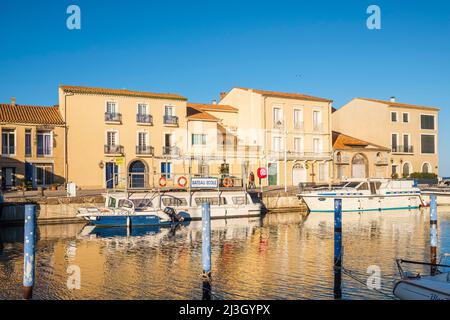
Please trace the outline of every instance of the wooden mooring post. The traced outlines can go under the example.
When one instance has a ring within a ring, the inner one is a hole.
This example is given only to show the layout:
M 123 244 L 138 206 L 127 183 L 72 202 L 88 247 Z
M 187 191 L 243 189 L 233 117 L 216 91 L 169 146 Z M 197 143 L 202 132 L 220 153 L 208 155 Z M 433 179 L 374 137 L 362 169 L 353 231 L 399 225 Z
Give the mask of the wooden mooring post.
M 24 260 L 23 283 L 23 298 L 27 300 L 32 298 L 32 293 L 34 285 L 35 279 L 35 254 L 36 232 L 37 223 L 36 222 L 36 205 L 32 204 L 25 204 L 24 227 Z
M 335 199 L 334 204 L 334 268 L 333 266 L 334 274 L 334 299 L 341 299 L 342 297 L 341 281 L 342 277 L 342 199 Z
M 431 195 L 430 198 L 430 261 L 431 265 L 430 272 L 431 275 L 435 275 L 437 271 L 437 265 L 436 267 L 437 261 L 437 202 L 436 195 Z
M 211 300 L 211 227 L 210 204 L 208 203 L 203 203 L 202 206 L 202 261 L 203 273 L 202 277 L 203 281 L 203 300 Z

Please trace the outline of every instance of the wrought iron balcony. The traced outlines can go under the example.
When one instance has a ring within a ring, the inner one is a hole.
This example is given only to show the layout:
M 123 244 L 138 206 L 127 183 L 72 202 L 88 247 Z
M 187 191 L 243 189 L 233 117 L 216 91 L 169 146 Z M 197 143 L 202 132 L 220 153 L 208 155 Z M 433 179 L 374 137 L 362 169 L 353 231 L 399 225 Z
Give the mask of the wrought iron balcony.
M 149 155 L 153 156 L 154 154 L 154 147 L 150 146 L 147 146 L 140 145 L 136 146 L 136 154 L 139 155 Z
M 163 123 L 167 125 L 173 125 L 178 126 L 178 118 L 177 116 L 165 115 L 163 117 Z
M 117 113 L 105 112 L 105 121 L 108 122 L 122 122 L 122 117 L 121 113 Z
M 178 156 L 180 153 L 180 151 L 178 147 L 174 146 L 163 146 L 163 152 L 162 150 L 163 155 L 165 155 Z
M 146 114 L 138 114 L 137 113 L 136 118 L 137 123 L 144 124 L 153 125 L 153 119 L 152 115 Z
M 404 146 L 402 145 L 398 145 L 396 146 L 392 146 L 392 152 L 395 153 L 414 153 L 414 149 L 413 146 L 409 145 Z
M 104 153 L 107 154 L 123 154 L 124 152 L 124 147 L 120 145 L 105 145 L 104 148 Z

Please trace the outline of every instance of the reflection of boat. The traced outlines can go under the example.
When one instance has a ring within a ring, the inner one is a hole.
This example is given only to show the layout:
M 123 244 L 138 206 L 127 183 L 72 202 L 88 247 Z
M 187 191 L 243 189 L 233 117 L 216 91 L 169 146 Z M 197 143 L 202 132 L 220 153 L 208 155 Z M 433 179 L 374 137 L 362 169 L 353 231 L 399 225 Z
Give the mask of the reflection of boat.
M 132 226 L 155 225 L 169 225 L 175 222 L 195 220 L 201 220 L 202 214 L 202 203 L 209 202 L 211 206 L 211 218 L 216 219 L 257 216 L 261 215 L 261 202 L 244 191 L 226 191 L 222 190 L 210 191 L 200 191 L 182 191 L 139 192 L 133 193 L 119 192 L 107 194 L 105 208 L 92 207 L 79 208 L 77 216 L 85 219 L 94 225 L 101 226 Z
M 396 260 L 401 278 L 395 285 L 393 291 L 394 295 L 400 299 L 405 300 L 450 300 L 450 272 L 437 271 L 436 275 L 427 275 L 423 276 L 419 274 L 414 275 L 408 272 L 404 271 L 401 264 L 406 263 L 424 265 L 432 265 L 428 263 L 402 260 Z M 437 264 L 436 267 L 450 267 L 449 265 Z
M 383 179 L 366 179 L 368 180 L 351 181 L 344 183 L 331 189 L 327 188 L 314 189 L 310 191 L 304 191 L 297 196 L 306 203 L 311 212 L 334 212 L 334 199 L 338 198 L 342 200 L 342 212 L 349 212 L 377 211 L 407 209 L 408 210 L 416 209 L 423 205 L 421 197 L 420 189 L 413 186 L 414 181 L 398 181 Z

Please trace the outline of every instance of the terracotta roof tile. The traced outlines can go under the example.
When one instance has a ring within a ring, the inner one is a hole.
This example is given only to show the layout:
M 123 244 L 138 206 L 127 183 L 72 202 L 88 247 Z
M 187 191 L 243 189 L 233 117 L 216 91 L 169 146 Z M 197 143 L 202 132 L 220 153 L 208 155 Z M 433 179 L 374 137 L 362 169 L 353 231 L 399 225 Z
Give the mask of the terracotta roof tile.
M 190 120 L 195 120 L 212 121 L 216 122 L 220 121 L 218 118 L 200 109 L 195 108 L 187 106 L 187 119 Z
M 247 91 L 251 90 L 256 93 L 258 93 L 262 95 L 269 96 L 285 98 L 297 99 L 310 101 L 325 102 L 332 102 L 333 100 L 307 95 L 299 93 L 288 93 L 272 91 L 263 90 L 247 88 L 238 87 L 238 89 L 247 90 Z
M 378 149 L 389 151 L 390 149 L 388 148 L 373 144 L 369 142 L 359 139 L 343 134 L 339 132 L 333 131 L 332 133 L 333 149 L 336 150 L 351 149 L 356 147 L 357 148 L 364 148 L 370 145 L 371 145 Z
M 187 107 L 188 106 L 205 111 L 227 112 L 238 112 L 238 109 L 234 107 L 229 105 L 211 104 L 190 103 L 189 103 L 187 103 Z
M 64 125 L 64 122 L 59 111 L 59 106 L 38 106 L 20 105 L 0 104 L 0 122 L 3 123 L 34 124 L 51 125 Z
M 393 107 L 407 108 L 414 109 L 426 109 L 435 111 L 439 111 L 440 109 L 435 107 L 425 106 L 416 105 L 403 103 L 387 101 L 387 100 L 372 99 L 366 98 L 356 98 L 359 99 L 374 102 L 385 104 L 386 104 Z
M 84 94 L 89 94 L 112 95 L 117 95 L 138 97 L 149 98 L 155 98 L 177 100 L 186 100 L 188 99 L 178 94 L 166 93 L 158 93 L 148 92 L 134 91 L 123 89 L 119 89 L 97 88 L 93 87 L 71 86 L 63 85 L 59 87 L 65 92 Z

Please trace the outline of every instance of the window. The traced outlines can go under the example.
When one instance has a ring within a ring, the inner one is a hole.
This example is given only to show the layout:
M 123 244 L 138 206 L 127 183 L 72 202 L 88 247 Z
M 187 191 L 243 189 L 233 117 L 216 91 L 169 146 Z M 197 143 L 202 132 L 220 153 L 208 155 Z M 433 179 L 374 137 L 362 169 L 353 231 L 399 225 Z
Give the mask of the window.
M 237 197 L 232 197 L 232 201 L 234 205 L 244 205 L 245 203 L 245 197 L 243 196 L 235 196 Z
M 402 114 L 403 118 L 403 121 L 404 123 L 408 123 L 409 121 L 409 113 L 404 113 Z
M 166 117 L 170 117 L 175 115 L 174 108 L 173 106 L 165 106 L 165 113 L 164 113 Z
M 198 169 L 199 175 L 204 176 L 209 176 L 209 165 L 204 161 L 200 161 L 198 165 Z
M 327 180 L 328 172 L 327 168 L 328 170 L 327 164 L 323 163 L 319 163 L 319 181 L 325 181 Z
M 199 206 L 206 202 L 209 203 L 211 204 L 209 205 L 219 205 L 219 197 L 199 197 L 195 198 L 195 203 Z M 224 205 L 226 204 L 226 200 L 224 197 L 220 197 L 220 205 Z
M 192 134 L 192 145 L 206 145 L 206 134 Z
M 115 146 L 117 142 L 116 139 L 116 132 L 114 131 L 108 131 L 107 134 L 107 145 L 110 146 Z
M 280 108 L 273 108 L 273 114 L 274 124 L 277 125 L 282 125 L 283 123 L 283 118 L 282 109 Z
M 139 132 L 138 135 L 138 146 L 142 148 L 145 148 L 147 144 L 147 132 Z
M 13 129 L 2 129 L 2 154 L 5 155 L 15 155 L 15 130 Z
M 51 131 L 38 131 L 37 134 L 37 155 L 40 156 L 51 156 L 52 154 L 52 136 L 53 136 Z
M 391 143 L 392 151 L 397 152 L 398 146 L 398 134 L 392 134 Z
M 313 141 L 313 151 L 314 153 L 318 153 L 322 152 L 322 146 L 321 139 L 319 138 L 314 138 Z
M 397 122 L 397 112 L 391 112 L 391 122 Z
M 273 137 L 273 150 L 276 152 L 280 152 L 282 149 L 282 141 L 281 137 Z
M 294 128 L 297 129 L 303 129 L 303 110 L 298 109 L 294 109 Z
M 188 204 L 186 199 L 184 198 L 166 197 L 165 196 L 162 200 L 164 206 L 170 206 L 168 207 L 175 206 L 187 206 Z
M 116 106 L 117 106 L 116 102 L 108 101 L 106 104 L 106 112 L 111 114 L 115 114 L 116 112 Z
M 322 123 L 321 115 L 321 111 L 316 111 L 318 110 L 314 111 L 313 112 L 313 129 L 316 130 L 321 130 Z
M 147 115 L 147 105 L 145 104 L 138 104 L 138 115 Z
M 294 151 L 298 153 L 301 153 L 303 150 L 302 138 L 294 138 Z
M 433 135 L 421 135 L 421 153 L 426 154 L 434 154 L 435 152 L 435 136 Z
M 435 128 L 435 119 L 434 115 L 421 115 L 421 129 L 432 130 L 436 129 Z
M 403 137 L 403 149 L 402 151 L 406 153 L 411 153 L 412 151 L 412 149 L 410 145 L 410 138 L 409 134 L 404 134 Z
M 26 129 L 25 132 L 25 155 L 27 156 L 31 156 L 32 154 L 32 134 L 31 129 Z

